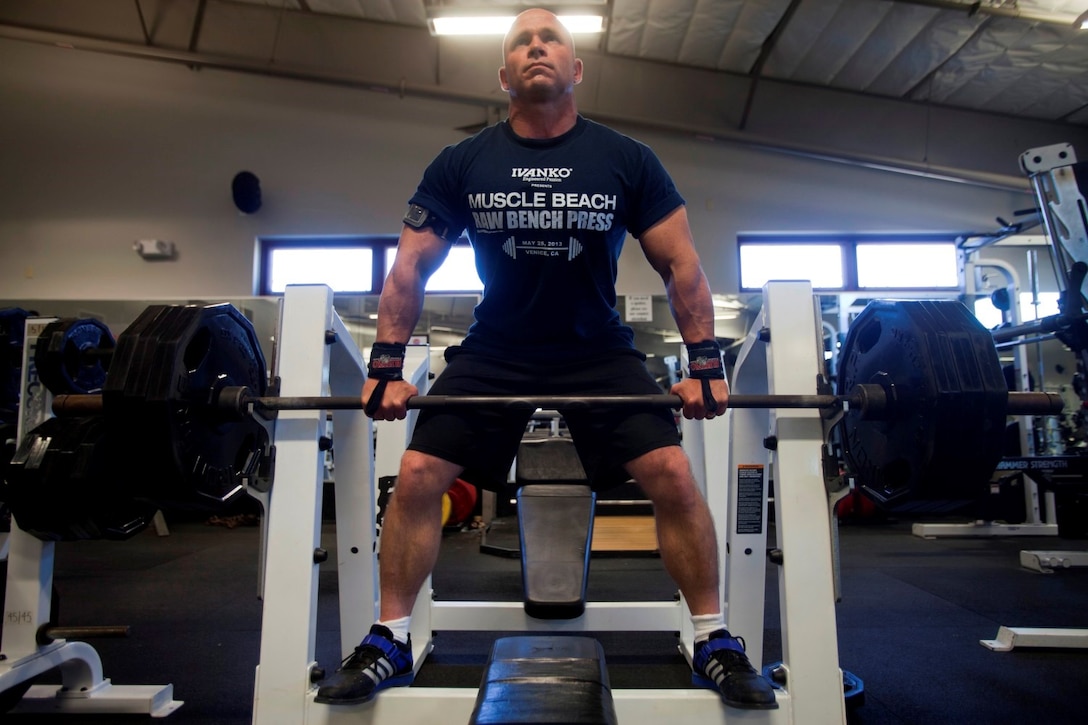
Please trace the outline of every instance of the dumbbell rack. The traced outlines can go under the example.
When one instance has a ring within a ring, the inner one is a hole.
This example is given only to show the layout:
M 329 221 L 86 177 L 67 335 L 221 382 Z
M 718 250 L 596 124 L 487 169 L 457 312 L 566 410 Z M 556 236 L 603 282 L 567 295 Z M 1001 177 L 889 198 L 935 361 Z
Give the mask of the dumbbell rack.
M 783 652 L 777 710 L 739 711 L 726 707 L 715 692 L 693 688 L 613 691 L 620 723 L 695 723 L 739 721 L 754 723 L 845 723 L 843 676 L 838 664 L 830 504 L 821 470 L 824 422 L 816 409 L 784 411 L 736 410 L 704 424 L 684 423 L 685 446 L 714 513 L 723 555 L 721 589 L 730 630 L 746 638 L 753 665 L 761 666 L 767 541 L 767 471 L 773 468 L 778 489 L 775 499 L 779 549 L 784 557 L 779 572 Z M 477 694 L 476 688 L 409 687 L 384 690 L 372 703 L 334 707 L 313 702 L 320 674 L 315 658 L 318 568 L 324 559 L 320 538 L 324 455 L 319 446 L 327 425 L 325 410 L 282 410 L 275 424 L 276 474 L 267 510 L 262 636 L 252 721 L 261 725 L 440 722 L 467 722 Z M 376 451 L 371 421 L 356 409 L 332 412 L 336 442 L 336 523 L 342 656 L 349 654 L 376 618 L 378 607 L 376 476 L 394 474 L 412 421 L 379 422 Z M 693 635 L 685 602 L 590 602 L 579 620 L 533 620 L 526 615 L 520 602 L 444 602 L 435 600 L 428 580 L 424 585 L 412 616 L 413 654 L 417 670 L 433 647 L 432 632 L 447 630 L 548 632 L 599 631 L 680 631 L 680 650 L 691 660 Z M 286 290 L 278 342 L 282 396 L 358 395 L 366 376 L 364 360 L 334 308 L 329 288 L 304 286 Z M 771 283 L 764 291 L 763 312 L 747 341 L 733 386 L 735 392 L 812 393 L 820 365 L 820 336 L 811 286 L 793 283 Z M 422 391 L 425 385 L 426 365 L 405 365 Z M 760 333 L 760 329 L 774 329 L 774 346 Z M 771 435 L 777 446 L 764 447 Z
M 0 694 L 23 688 L 38 675 L 60 668 L 62 685 L 32 685 L 18 702 L 17 711 L 59 714 L 141 714 L 164 718 L 184 703 L 173 699 L 173 685 L 114 685 L 104 676 L 100 657 L 95 649 L 84 642 L 62 640 L 39 642 L 40 630 L 50 622 L 55 542 L 42 541 L 19 529 L 13 518 L 8 539 L 6 592 L 0 648 Z M 51 397 L 47 389 L 38 382 L 32 352 L 39 334 L 52 319 L 30 318 L 26 323 L 22 363 L 23 379 L 18 427 L 18 440 L 47 417 Z

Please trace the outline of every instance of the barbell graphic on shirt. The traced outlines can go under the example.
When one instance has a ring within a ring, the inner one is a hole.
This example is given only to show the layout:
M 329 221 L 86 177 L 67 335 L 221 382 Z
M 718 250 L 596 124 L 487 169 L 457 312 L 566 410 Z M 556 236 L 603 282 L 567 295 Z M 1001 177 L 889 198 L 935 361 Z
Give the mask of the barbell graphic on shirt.
M 515 260 L 519 252 L 525 255 L 537 256 L 560 257 L 565 251 L 568 261 L 573 260 L 584 248 L 577 238 L 569 237 L 567 243 L 551 240 L 534 240 L 518 243 L 512 235 L 503 244 L 503 251 Z

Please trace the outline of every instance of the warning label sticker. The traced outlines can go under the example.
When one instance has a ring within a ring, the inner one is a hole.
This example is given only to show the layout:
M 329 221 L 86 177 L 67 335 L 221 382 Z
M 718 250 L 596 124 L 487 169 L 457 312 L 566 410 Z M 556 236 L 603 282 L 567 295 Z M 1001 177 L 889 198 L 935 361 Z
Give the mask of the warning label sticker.
M 764 466 L 755 464 L 738 465 L 737 476 L 737 505 L 736 534 L 763 534 L 763 488 Z

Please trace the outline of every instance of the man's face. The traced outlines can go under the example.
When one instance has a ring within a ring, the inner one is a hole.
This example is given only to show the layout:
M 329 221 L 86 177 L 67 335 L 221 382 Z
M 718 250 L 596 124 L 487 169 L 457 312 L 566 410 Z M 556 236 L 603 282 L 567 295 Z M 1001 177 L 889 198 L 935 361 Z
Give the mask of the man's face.
M 530 10 L 519 15 L 504 41 L 505 65 L 499 71 L 501 86 L 513 96 L 536 101 L 550 100 L 571 92 L 573 86 L 582 80 L 582 61 L 574 57 L 573 41 L 569 33 L 552 13 L 540 10 Z

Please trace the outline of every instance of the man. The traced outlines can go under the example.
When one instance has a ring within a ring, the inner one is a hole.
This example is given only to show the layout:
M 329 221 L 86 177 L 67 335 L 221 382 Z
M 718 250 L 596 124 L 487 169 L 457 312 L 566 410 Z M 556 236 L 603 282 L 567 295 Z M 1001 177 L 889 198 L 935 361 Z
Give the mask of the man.
M 520 14 L 504 40 L 500 84 L 509 95 L 509 119 L 441 152 L 428 168 L 410 204 L 393 266 L 380 299 L 376 340 L 362 397 L 369 413 L 380 420 L 402 419 L 416 388 L 401 378 L 405 345 L 420 316 L 426 279 L 443 261 L 452 241 L 467 229 L 485 290 L 464 344 L 447 351 L 447 365 L 430 392 L 451 395 L 633 395 L 660 392 L 615 310 L 617 259 L 629 230 L 665 283 L 674 317 L 689 350 L 692 375 L 673 386 L 687 418 L 711 419 L 729 395 L 719 348 L 714 339 L 712 297 L 692 240 L 684 203 L 650 148 L 578 115 L 573 92 L 584 71 L 569 33 L 549 11 L 529 10 Z M 418 591 L 437 560 L 441 534 L 441 497 L 457 476 L 493 489 L 503 485 L 529 416 L 528 411 L 421 411 L 383 522 L 380 619 L 357 649 L 319 689 L 317 702 L 363 702 L 384 688 L 412 682 L 409 619 Z M 695 483 L 670 410 L 563 411 L 591 485 L 600 489 L 634 478 L 653 503 L 661 558 L 689 605 L 696 633 L 693 681 L 718 691 L 730 706 L 775 708 L 773 689 L 750 665 L 741 642 L 726 631 L 718 590 L 718 550 L 711 514 Z

